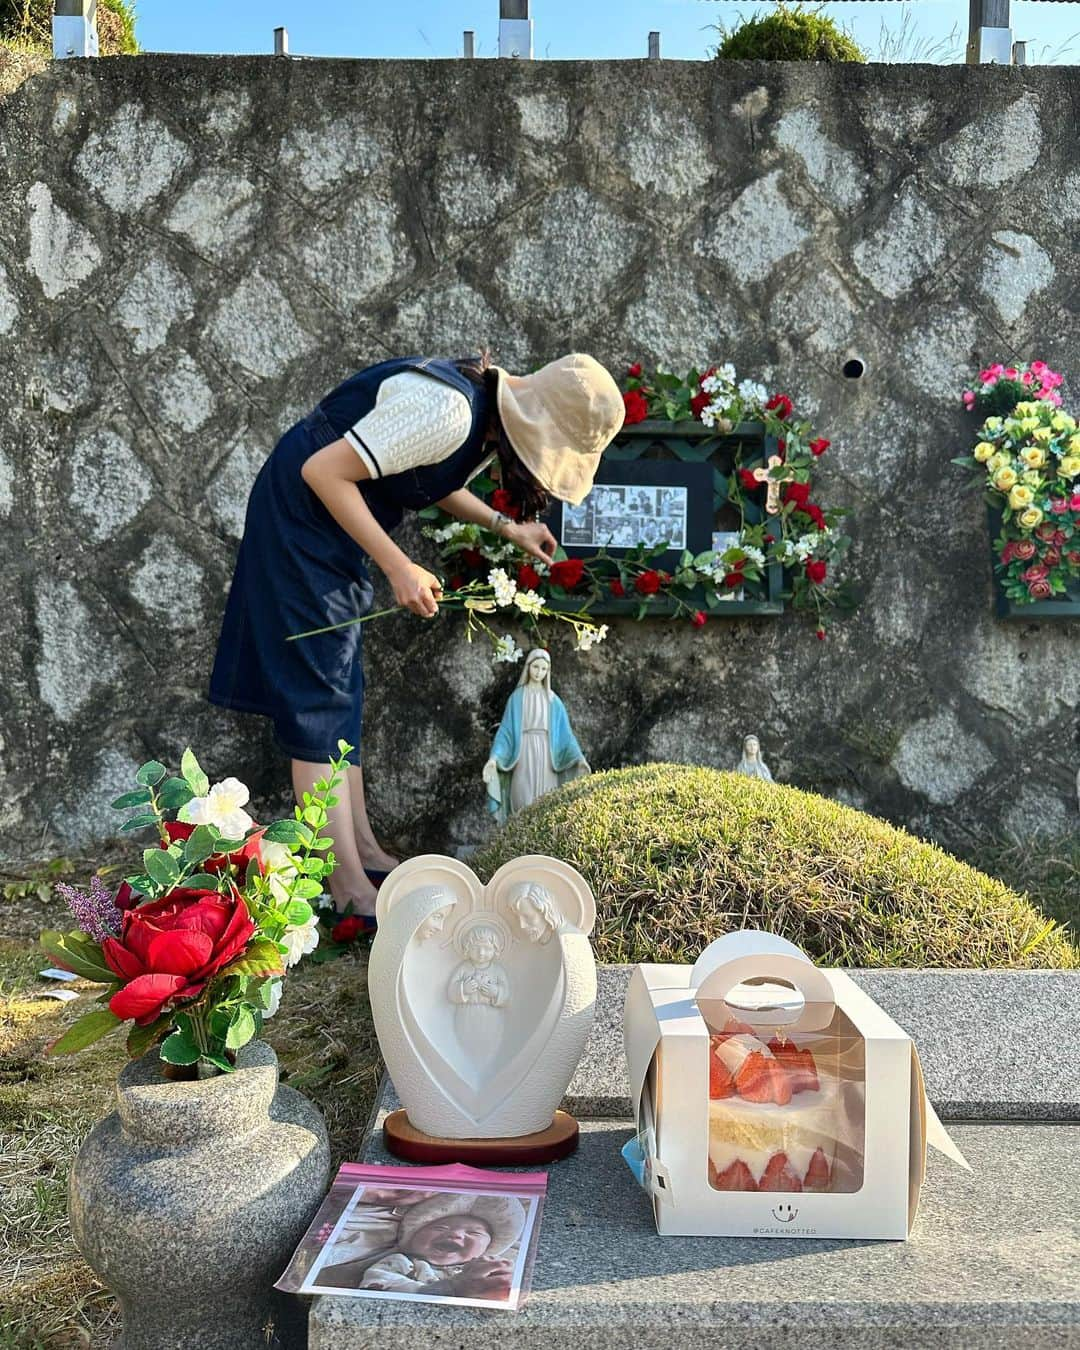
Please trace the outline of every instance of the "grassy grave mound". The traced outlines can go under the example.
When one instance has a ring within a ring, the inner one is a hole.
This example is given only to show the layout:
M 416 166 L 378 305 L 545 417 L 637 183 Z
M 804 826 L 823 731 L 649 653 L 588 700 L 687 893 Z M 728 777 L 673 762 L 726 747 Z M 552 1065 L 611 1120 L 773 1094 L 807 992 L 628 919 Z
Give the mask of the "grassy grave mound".
M 477 857 L 476 868 L 486 880 L 501 864 L 521 854 L 542 853 L 566 860 L 588 879 L 597 897 L 596 954 L 600 962 L 691 961 L 719 934 L 742 927 L 764 928 L 787 937 L 823 963 L 847 966 L 1076 967 L 1080 954 L 1053 922 L 1011 888 L 902 830 L 821 796 L 706 768 L 653 764 L 580 778 L 513 818 Z

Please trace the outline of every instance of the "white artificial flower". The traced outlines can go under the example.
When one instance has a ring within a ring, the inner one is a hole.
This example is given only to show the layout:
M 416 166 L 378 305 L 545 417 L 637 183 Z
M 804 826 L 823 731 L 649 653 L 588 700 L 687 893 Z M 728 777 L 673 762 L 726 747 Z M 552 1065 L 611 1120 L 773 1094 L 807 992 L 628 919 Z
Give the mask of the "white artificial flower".
M 768 397 L 766 388 L 762 384 L 746 379 L 741 382 L 738 387 L 738 392 L 744 402 L 755 405 L 762 405 Z
M 515 594 L 517 589 L 516 582 L 509 578 L 505 570 L 501 568 L 495 568 L 488 575 L 488 584 L 493 587 L 496 603 L 500 607 L 506 607 L 513 603 Z
M 186 823 L 215 826 L 225 839 L 241 839 L 254 823 L 252 817 L 242 809 L 249 799 L 249 789 L 237 779 L 230 777 L 212 786 L 206 796 L 194 798 L 183 807 L 178 814 L 180 819 Z
M 287 846 L 280 842 L 268 841 L 264 839 L 260 843 L 260 853 L 264 871 L 278 874 L 283 879 L 294 878 L 297 874 L 296 859 Z
M 765 556 L 763 552 L 755 546 L 747 545 L 741 545 L 743 551 L 748 559 L 759 566 L 763 566 L 765 562 Z
M 604 624 L 598 627 L 584 626 L 578 629 L 577 634 L 576 651 L 586 652 L 596 645 L 605 640 L 608 632 L 608 625 Z
M 493 658 L 495 662 L 515 663 L 523 658 L 523 651 L 517 645 L 513 637 L 508 634 L 497 640 Z
M 271 981 L 270 992 L 270 1006 L 261 1013 L 264 1020 L 271 1017 L 277 1012 L 280 1005 L 283 987 L 283 979 L 279 978 Z
M 736 369 L 732 363 L 728 362 L 717 368 L 716 374 L 727 386 L 734 386 L 737 378 Z
M 715 404 L 709 404 L 702 409 L 699 415 L 701 421 L 705 426 L 710 428 L 714 426 L 718 415 Z
M 312 952 L 319 943 L 318 921 L 315 913 L 303 924 L 289 926 L 281 938 L 287 949 L 284 959 L 287 968 L 294 966 L 306 955 Z
M 538 593 L 532 590 L 518 591 L 514 598 L 515 605 L 522 613 L 535 615 L 541 612 L 544 604 L 543 599 Z
M 721 387 L 721 382 L 715 374 L 705 377 L 701 382 L 700 388 L 705 392 L 712 394 L 717 392 Z
M 795 542 L 794 549 L 796 558 L 801 562 L 805 562 L 812 554 L 817 544 L 817 537 L 808 534 L 804 534 Z

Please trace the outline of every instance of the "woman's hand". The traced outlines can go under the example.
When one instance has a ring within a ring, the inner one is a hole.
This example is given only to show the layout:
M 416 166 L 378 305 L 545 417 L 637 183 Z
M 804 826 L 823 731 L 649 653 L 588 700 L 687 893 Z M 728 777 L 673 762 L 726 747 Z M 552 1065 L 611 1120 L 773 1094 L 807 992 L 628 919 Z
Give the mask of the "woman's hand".
M 432 618 L 438 613 L 438 602 L 442 597 L 442 588 L 438 578 L 419 565 L 408 560 L 387 575 L 397 603 L 421 617 Z
M 503 536 L 529 555 L 549 565 L 556 548 L 556 541 L 548 526 L 538 521 L 531 522 L 515 522 L 503 529 Z

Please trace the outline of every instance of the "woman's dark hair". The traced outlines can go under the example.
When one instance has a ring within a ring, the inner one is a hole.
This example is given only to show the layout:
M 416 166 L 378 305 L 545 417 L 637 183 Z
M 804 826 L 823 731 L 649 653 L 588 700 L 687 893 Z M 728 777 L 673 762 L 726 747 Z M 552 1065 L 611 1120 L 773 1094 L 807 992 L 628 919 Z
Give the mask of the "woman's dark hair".
M 494 447 L 500 466 L 500 487 L 509 494 L 511 506 L 518 508 L 522 520 L 536 520 L 546 512 L 550 504 L 550 495 L 537 481 L 521 461 L 509 440 L 498 413 L 497 402 L 497 373 L 491 364 L 489 351 L 485 350 L 479 354 L 456 359 L 453 363 L 457 369 L 474 383 L 486 389 L 495 429 Z

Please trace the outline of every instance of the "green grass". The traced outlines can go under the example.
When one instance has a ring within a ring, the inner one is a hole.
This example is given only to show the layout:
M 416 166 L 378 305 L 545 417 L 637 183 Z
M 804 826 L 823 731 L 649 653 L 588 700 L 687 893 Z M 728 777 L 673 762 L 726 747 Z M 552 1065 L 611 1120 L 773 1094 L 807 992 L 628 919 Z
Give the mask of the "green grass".
M 833 20 L 814 11 L 781 3 L 769 12 L 743 17 L 730 29 L 717 25 L 719 40 L 714 55 L 717 59 L 834 62 L 865 62 L 867 57 L 850 36 Z
M 1025 841 L 986 842 L 970 850 L 970 861 L 1016 888 L 1025 890 L 1031 900 L 1042 912 L 1058 921 L 1075 942 L 1080 942 L 1080 832 L 1058 838 L 1037 835 Z
M 52 0 L 0 0 L 0 45 L 21 53 L 31 53 L 52 57 Z M 99 50 L 102 56 L 138 54 L 139 49 L 135 30 L 136 17 L 134 4 L 127 0 L 98 0 L 97 19 Z
M 786 936 L 824 964 L 847 966 L 1076 967 L 1080 954 L 1056 924 L 1010 887 L 897 828 L 828 799 L 791 788 L 689 765 L 650 765 L 595 775 L 570 784 L 512 819 L 475 861 L 485 878 L 507 860 L 524 853 L 549 853 L 577 867 L 594 888 L 599 911 L 593 942 L 600 962 L 691 961 L 719 934 L 742 927 L 763 928 Z

